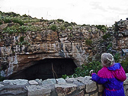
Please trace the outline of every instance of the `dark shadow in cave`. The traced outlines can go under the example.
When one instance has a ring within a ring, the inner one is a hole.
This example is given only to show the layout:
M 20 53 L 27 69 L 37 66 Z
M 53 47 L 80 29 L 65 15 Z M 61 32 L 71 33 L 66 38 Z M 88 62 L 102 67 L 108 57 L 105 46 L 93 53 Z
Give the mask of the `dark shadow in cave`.
M 27 68 L 16 74 L 14 74 L 7 79 L 25 79 L 29 80 L 40 79 L 44 80 L 50 78 L 59 78 L 66 74 L 67 75 L 72 75 L 74 73 L 74 69 L 77 67 L 74 62 L 73 59 L 69 58 L 63 58 L 65 59 L 59 58 L 56 58 L 52 59 L 47 59 L 41 60 L 37 62 L 33 65 Z

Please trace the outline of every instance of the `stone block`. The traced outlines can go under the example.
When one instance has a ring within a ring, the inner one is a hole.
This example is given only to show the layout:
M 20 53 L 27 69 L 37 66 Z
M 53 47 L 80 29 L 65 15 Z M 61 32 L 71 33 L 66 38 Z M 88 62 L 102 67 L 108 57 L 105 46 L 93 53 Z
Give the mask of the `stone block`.
M 26 86 L 26 87 L 28 91 L 28 96 L 50 96 L 51 91 L 52 90 L 47 87 L 40 86 L 38 85 L 28 85 L 30 86 Z
M 103 85 L 99 84 L 98 85 L 98 92 L 102 92 L 104 89 Z
M 65 79 L 67 83 L 73 83 L 74 81 L 78 81 L 74 78 L 67 78 Z
M 123 84 L 128 84 L 128 79 L 126 79 Z
M 87 94 L 89 92 L 95 91 L 97 89 L 96 82 L 92 81 L 91 81 L 87 84 L 86 85 L 86 90 Z
M 83 77 L 79 77 L 76 79 L 86 85 L 86 89 L 85 89 L 87 93 L 90 92 L 95 91 L 97 88 L 96 82 L 95 82 L 91 80 L 91 76 L 87 76 Z
M 124 85 L 124 90 L 125 94 L 127 94 L 128 86 L 128 85 Z
M 82 83 L 76 80 L 81 79 L 79 78 L 75 79 L 77 78 L 67 78 L 66 81 L 68 83 L 72 83 L 78 86 L 78 90 L 79 88 L 81 90 L 85 88 L 85 84 Z
M 84 77 L 78 77 L 74 79 L 76 79 L 76 80 L 83 83 L 84 81 L 85 83 L 84 79 L 85 81 Z
M 38 82 L 34 80 L 30 80 L 29 83 L 29 84 L 34 85 L 38 85 Z
M 28 82 L 28 80 L 22 79 L 18 79 L 14 80 L 6 80 L 2 81 L 5 83 L 9 83 L 11 85 L 26 85 Z
M 128 90 L 126 90 L 125 96 L 128 96 Z
M 58 95 L 59 96 L 63 96 L 68 95 L 74 92 L 75 90 L 76 92 L 77 87 L 78 86 L 74 84 L 70 84 L 66 83 L 68 84 L 55 84 L 55 89 Z
M 66 81 L 62 78 L 58 78 L 60 79 L 56 79 L 58 85 L 59 84 L 66 84 Z
M 54 79 L 47 79 L 43 81 L 42 80 L 42 85 L 45 85 L 56 84 L 56 80 Z
M 37 84 L 42 84 L 42 79 L 37 79 L 35 81 L 39 83 Z
M 25 87 L 26 86 L 22 86 L 18 85 L 20 86 L 14 85 L 5 85 L 7 86 L 2 86 L 4 87 L 0 88 L 0 96 L 27 96 L 27 91 Z
M 84 96 L 89 96 L 89 94 L 85 94 Z
M 72 95 L 75 96 L 84 96 L 84 91 L 82 90 L 76 95 Z
M 98 96 L 98 92 L 95 93 L 89 96 Z
M 0 84 L 0 88 L 3 87 L 5 86 L 2 84 Z
M 81 89 L 85 89 L 85 84 L 82 83 L 77 81 L 74 81 L 73 84 L 76 84 L 78 89 L 83 90 Z

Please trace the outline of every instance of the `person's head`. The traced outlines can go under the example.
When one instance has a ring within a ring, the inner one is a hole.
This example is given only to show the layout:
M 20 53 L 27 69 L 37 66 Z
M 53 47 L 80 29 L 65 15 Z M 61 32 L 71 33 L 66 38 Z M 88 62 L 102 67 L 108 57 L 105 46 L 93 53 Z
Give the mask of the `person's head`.
M 113 55 L 109 53 L 102 53 L 101 57 L 101 61 L 102 65 L 108 67 L 115 63 L 115 61 Z

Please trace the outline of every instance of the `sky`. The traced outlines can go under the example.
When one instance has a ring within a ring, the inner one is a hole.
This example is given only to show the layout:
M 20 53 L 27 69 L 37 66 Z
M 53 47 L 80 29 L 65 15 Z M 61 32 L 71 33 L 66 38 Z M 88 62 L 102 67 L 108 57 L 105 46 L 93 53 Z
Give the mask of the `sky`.
M 119 21 L 121 19 L 125 20 L 128 16 L 128 0 L 0 0 L 0 11 L 5 12 L 14 12 L 22 15 L 25 14 L 29 15 L 33 17 L 36 17 L 40 19 L 42 17 L 49 20 L 62 19 L 65 21 L 70 22 L 74 22 L 81 25 L 83 24 L 98 25 L 105 25 L 110 26 L 114 24 L 116 20 L 117 21 Z

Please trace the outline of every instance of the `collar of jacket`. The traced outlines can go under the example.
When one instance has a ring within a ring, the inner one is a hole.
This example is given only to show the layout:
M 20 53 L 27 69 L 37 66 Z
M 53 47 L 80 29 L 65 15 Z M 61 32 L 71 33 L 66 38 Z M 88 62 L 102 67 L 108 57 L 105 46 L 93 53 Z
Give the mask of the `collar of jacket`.
M 111 66 L 106 68 L 108 68 L 108 70 L 113 70 L 114 71 L 118 69 L 120 69 L 121 65 L 120 63 L 115 63 Z

